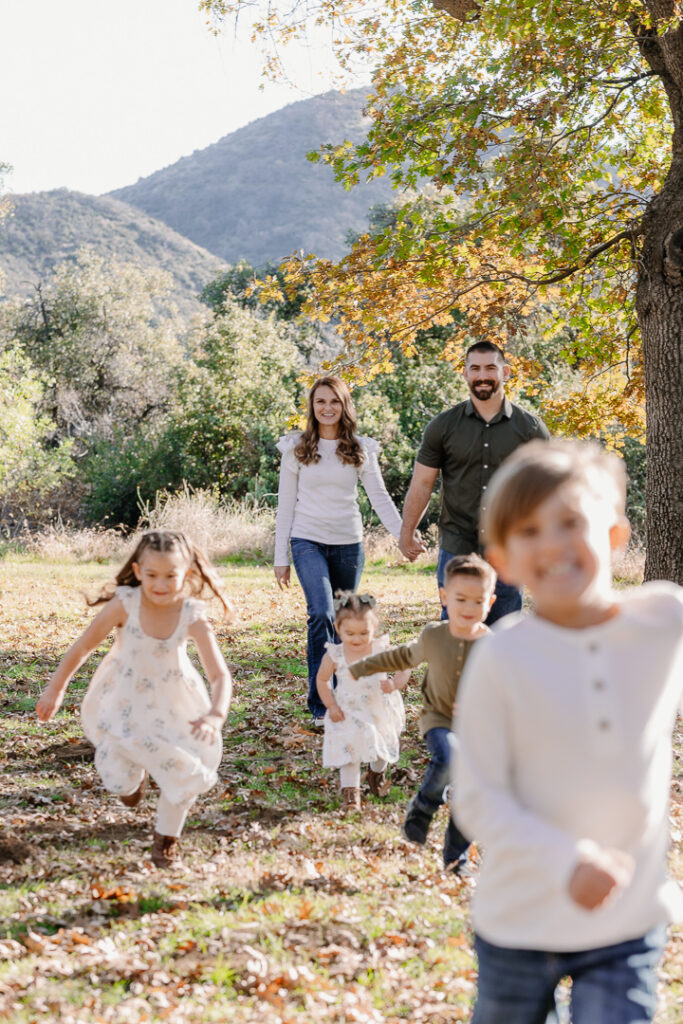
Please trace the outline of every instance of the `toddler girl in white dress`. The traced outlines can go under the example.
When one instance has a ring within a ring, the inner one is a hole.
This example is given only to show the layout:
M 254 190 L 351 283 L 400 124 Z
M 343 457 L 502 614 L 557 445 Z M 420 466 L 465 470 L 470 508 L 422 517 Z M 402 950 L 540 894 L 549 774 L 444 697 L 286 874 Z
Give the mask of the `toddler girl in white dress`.
M 114 645 L 95 672 L 80 708 L 84 732 L 96 748 L 95 764 L 105 787 L 131 808 L 141 801 L 150 774 L 160 788 L 151 860 L 158 866 L 167 867 L 178 857 L 178 838 L 195 798 L 215 785 L 222 749 L 221 732 L 231 698 L 231 677 L 204 612 L 204 603 L 196 598 L 207 589 L 219 598 L 226 613 L 231 612 L 214 571 L 202 553 L 182 534 L 169 531 L 149 531 L 142 535 L 138 545 L 116 577 L 117 588 L 108 588 L 92 603 L 105 605 L 64 657 L 36 705 L 39 719 L 47 723 L 61 706 L 68 684 L 79 667 L 114 628 L 118 630 Z M 212 690 L 212 699 L 185 651 L 188 638 L 193 639 Z
M 404 688 L 410 676 L 410 670 L 395 673 L 392 683 L 382 672 L 356 680 L 349 673 L 347 665 L 385 649 L 389 644 L 382 638 L 375 639 L 378 623 L 374 610 L 375 600 L 370 596 L 338 591 L 335 601 L 335 629 L 341 640 L 340 644 L 328 643 L 317 676 L 318 692 L 327 709 L 324 721 L 323 766 L 340 768 L 343 810 L 360 809 L 360 776 L 362 763 L 369 763 L 368 780 L 371 791 L 377 796 L 386 796 L 390 788 L 384 772 L 388 763 L 396 763 L 399 755 L 399 736 L 405 725 L 405 714 L 401 695 L 396 691 Z M 336 676 L 337 685 L 334 691 L 329 683 Z

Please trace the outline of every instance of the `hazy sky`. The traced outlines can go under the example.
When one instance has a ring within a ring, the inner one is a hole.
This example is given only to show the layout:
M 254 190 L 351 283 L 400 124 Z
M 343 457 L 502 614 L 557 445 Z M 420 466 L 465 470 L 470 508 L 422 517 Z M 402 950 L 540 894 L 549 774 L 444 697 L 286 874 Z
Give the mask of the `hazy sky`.
M 218 139 L 229 132 L 280 107 L 332 87 L 323 40 L 317 49 L 301 49 L 291 55 L 292 76 L 298 87 L 267 84 L 262 92 L 258 55 L 244 26 L 236 39 L 232 24 L 218 38 L 211 34 L 195 0 L 0 0 L 0 161 L 12 164 L 13 172 L 5 177 L 5 189 L 17 193 L 61 187 L 98 194 L 129 184 Z

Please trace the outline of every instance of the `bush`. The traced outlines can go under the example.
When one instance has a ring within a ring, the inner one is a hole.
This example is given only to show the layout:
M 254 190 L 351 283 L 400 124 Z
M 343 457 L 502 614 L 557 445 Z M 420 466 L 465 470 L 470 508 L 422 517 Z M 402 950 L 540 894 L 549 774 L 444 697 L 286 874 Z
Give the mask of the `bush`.
M 53 440 L 55 424 L 48 416 L 39 412 L 45 388 L 44 380 L 31 366 L 29 360 L 13 347 L 0 351 L 0 512 L 4 531 L 7 535 L 22 527 L 24 523 L 44 520 L 47 510 L 47 498 L 73 471 L 70 455 L 72 443 L 69 439 L 58 443 Z

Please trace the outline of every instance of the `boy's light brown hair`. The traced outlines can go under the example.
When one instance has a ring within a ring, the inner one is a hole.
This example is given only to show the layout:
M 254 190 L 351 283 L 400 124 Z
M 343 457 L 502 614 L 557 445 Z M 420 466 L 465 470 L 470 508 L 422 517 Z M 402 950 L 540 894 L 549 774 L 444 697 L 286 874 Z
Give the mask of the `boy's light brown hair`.
M 458 555 L 451 558 L 445 566 L 444 575 L 444 587 L 456 576 L 466 576 L 479 578 L 487 589 L 493 590 L 496 582 L 496 573 L 493 567 L 483 558 L 475 553 L 464 555 Z
M 515 525 L 528 516 L 556 490 L 568 483 L 582 483 L 597 496 L 613 503 L 617 517 L 625 514 L 627 477 L 623 460 L 597 443 L 553 439 L 549 441 L 534 440 L 516 449 L 494 475 L 488 489 L 488 503 L 481 519 L 486 545 L 502 545 Z

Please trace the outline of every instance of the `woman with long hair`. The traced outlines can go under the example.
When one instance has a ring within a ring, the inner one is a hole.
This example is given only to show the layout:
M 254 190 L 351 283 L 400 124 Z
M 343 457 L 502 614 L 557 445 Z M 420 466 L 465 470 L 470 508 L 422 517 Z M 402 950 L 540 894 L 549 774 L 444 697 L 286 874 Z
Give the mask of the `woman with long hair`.
M 357 590 L 364 563 L 362 520 L 357 497 L 357 485 L 360 480 L 381 522 L 393 536 L 399 537 L 401 518 L 384 484 L 378 461 L 379 446 L 376 440 L 356 435 L 356 413 L 348 386 L 338 377 L 322 377 L 315 382 L 308 395 L 306 428 L 281 437 L 277 447 L 282 454 L 277 512 L 274 569 L 279 588 L 287 587 L 290 581 L 289 544 L 295 569 L 306 598 L 308 618 L 307 656 L 309 689 L 308 705 L 316 724 L 321 725 L 326 709 L 316 689 L 316 677 L 327 642 L 338 642 L 334 628 L 334 595 L 337 590 Z

